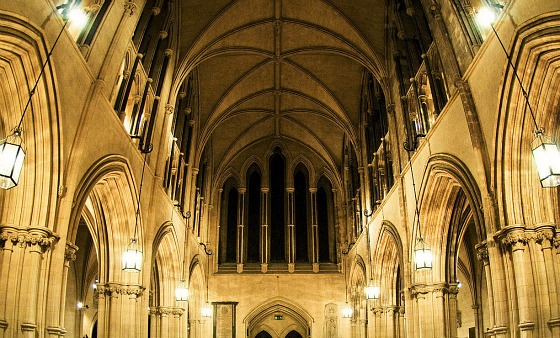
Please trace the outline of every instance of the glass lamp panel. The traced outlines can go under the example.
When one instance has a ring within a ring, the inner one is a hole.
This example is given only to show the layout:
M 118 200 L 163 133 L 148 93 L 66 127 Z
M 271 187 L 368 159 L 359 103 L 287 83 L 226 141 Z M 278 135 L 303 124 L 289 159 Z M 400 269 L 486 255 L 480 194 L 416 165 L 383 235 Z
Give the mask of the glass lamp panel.
M 430 248 L 426 248 L 425 243 L 420 239 L 418 245 L 415 249 L 415 258 L 414 256 L 415 268 L 416 270 L 427 269 L 431 269 L 432 267 L 433 256 Z
M 122 270 L 132 272 L 137 272 L 141 271 L 142 257 L 142 252 L 135 248 L 129 248 L 123 253 L 122 260 Z
M 176 301 L 187 301 L 189 296 L 189 291 L 184 282 L 181 282 L 177 287 L 175 290 L 175 295 Z
M 537 136 L 533 142 L 533 149 L 532 151 L 540 181 L 543 187 L 555 187 L 560 185 L 560 153 L 557 146 L 550 138 L 546 137 L 541 134 L 537 134 Z
M 380 295 L 380 287 L 378 286 L 374 286 L 373 284 L 364 288 L 365 293 L 366 295 L 366 299 L 370 300 L 379 299 Z
M 23 166 L 25 154 L 20 144 L 11 143 L 5 140 L 0 145 L 0 188 L 9 189 L 17 185 Z
M 205 304 L 202 308 L 202 315 L 203 317 L 208 318 L 212 316 L 212 312 L 213 312 L 212 308 L 209 304 Z
M 353 310 L 347 303 L 342 309 L 342 314 L 343 318 L 351 318 L 353 314 Z

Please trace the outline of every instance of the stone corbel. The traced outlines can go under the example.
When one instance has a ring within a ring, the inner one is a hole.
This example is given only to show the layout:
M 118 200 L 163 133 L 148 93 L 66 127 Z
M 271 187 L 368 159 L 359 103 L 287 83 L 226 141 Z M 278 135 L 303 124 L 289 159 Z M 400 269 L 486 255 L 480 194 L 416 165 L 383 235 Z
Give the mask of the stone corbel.
M 484 264 L 488 264 L 489 260 L 488 247 L 488 245 L 486 241 L 484 241 L 474 246 L 477 251 L 477 256 L 478 260 L 482 261 Z
M 65 252 L 65 256 L 64 256 L 66 261 L 75 261 L 76 259 L 76 252 L 77 252 L 79 248 L 75 245 L 70 242 L 68 242 L 66 243 Z

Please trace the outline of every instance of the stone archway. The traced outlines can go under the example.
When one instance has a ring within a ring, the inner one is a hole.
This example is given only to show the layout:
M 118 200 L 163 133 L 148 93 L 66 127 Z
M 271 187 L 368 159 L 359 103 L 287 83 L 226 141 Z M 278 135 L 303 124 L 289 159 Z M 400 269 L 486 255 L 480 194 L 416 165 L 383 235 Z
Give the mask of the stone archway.
M 295 303 L 283 298 L 274 298 L 256 307 L 244 320 L 248 333 L 248 337 L 252 338 L 263 337 L 301 337 L 305 338 L 309 337 L 311 326 L 313 320 L 309 314 Z M 300 336 L 293 336 L 294 332 Z

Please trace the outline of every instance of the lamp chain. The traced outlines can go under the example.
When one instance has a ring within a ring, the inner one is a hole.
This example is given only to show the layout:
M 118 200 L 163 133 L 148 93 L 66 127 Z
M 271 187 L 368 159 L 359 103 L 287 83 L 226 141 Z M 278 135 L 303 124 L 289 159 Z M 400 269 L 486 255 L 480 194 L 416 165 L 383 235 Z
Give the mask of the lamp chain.
M 528 106 L 531 116 L 536 128 L 536 132 L 542 132 L 538 125 L 535 115 L 530 104 L 528 95 L 517 72 L 516 68 L 511 59 L 511 57 L 507 51 L 503 43 L 494 27 L 494 25 L 490 22 L 490 26 L 496 37 L 501 47 L 505 54 L 509 64 L 512 68 L 515 76 L 520 86 L 523 95 L 526 101 L 526 105 Z
M 134 231 L 133 240 L 136 240 L 138 224 L 138 220 L 140 215 L 140 202 L 143 184 L 143 179 L 145 171 L 146 162 L 148 153 L 144 153 L 144 159 L 142 168 L 140 184 L 139 191 L 137 199 L 137 204 L 136 217 Z
M 413 166 L 411 162 L 411 159 L 410 152 L 414 150 L 414 148 L 410 147 L 406 141 L 403 146 L 406 151 L 407 151 L 408 161 L 410 167 L 411 175 L 413 190 L 415 201 L 415 213 L 413 221 L 413 224 L 417 223 L 416 222 L 416 217 L 418 221 L 418 229 L 419 239 L 423 241 L 423 238 L 421 232 L 420 215 L 418 207 L 418 202 L 416 188 L 415 179 L 413 170 Z
M 44 73 L 46 67 L 50 60 L 50 58 L 57 44 L 69 21 L 70 20 L 65 20 L 64 24 L 62 28 L 52 46 L 43 65 L 34 85 L 30 92 L 29 98 L 24 108 L 22 115 L 18 124 L 13 133 L 21 133 L 21 126 L 25 115 L 28 108 L 31 104 L 32 97 L 35 93 L 36 89 L 41 78 Z

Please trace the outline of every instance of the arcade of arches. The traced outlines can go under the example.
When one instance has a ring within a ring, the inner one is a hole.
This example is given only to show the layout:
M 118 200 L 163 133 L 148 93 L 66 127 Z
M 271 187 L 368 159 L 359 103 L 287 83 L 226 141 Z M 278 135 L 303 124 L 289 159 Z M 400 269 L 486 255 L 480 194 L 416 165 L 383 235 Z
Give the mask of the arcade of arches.
M 0 337 L 74 337 L 165 338 L 178 337 L 323 337 L 328 338 L 403 337 L 560 337 L 560 206 L 558 188 L 542 188 L 530 149 L 536 125 L 560 142 L 560 1 L 543 0 L 223 0 L 0 0 L 0 140 L 10 136 L 22 117 L 22 137 L 26 154 L 18 186 L 0 192 Z M 143 256 L 139 272 L 123 271 L 120 257 L 134 238 Z M 414 251 L 420 237 L 432 249 L 432 269 L 415 270 Z M 476 16 L 487 5 L 498 16 L 493 26 L 484 25 Z M 188 287 L 189 301 L 176 301 L 175 288 L 183 281 Z M 380 287 L 379 298 L 367 300 L 363 289 L 372 283 Z M 86 15 L 82 25 L 65 17 L 74 8 Z M 349 318 L 341 314 L 346 305 L 353 310 Z M 211 316 L 201 314 L 208 305 Z

